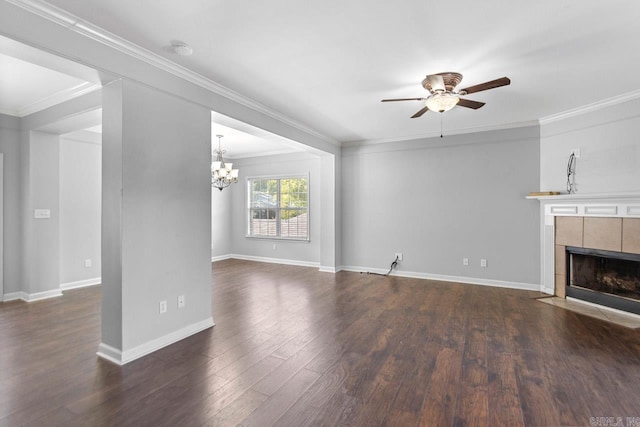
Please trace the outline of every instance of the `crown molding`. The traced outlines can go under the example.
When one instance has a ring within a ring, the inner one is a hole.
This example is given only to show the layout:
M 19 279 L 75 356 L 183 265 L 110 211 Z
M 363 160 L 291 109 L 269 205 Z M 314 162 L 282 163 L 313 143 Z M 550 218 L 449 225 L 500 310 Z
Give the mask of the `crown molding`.
M 101 85 L 89 82 L 85 82 L 75 86 L 55 93 L 33 103 L 20 107 L 17 111 L 19 117 L 24 117 L 34 113 L 85 94 L 101 88 Z
M 60 8 L 40 0 L 4 0 L 7 2 L 77 33 L 151 65 L 198 86 L 229 99 L 237 103 L 270 117 L 330 144 L 340 146 L 339 142 L 250 98 L 240 94 L 216 82 L 133 43 L 119 36 L 80 18 Z
M 399 137 L 352 141 L 344 142 L 342 147 L 346 148 L 391 143 L 424 139 L 436 138 L 440 138 L 440 130 L 427 133 L 401 136 Z M 540 125 L 536 119 L 531 121 L 511 123 L 499 125 L 481 126 L 457 129 L 445 133 L 444 137 L 465 134 L 512 129 Z
M 609 107 L 620 104 L 640 98 L 640 90 L 635 90 L 624 94 L 609 98 L 596 102 L 555 114 L 543 117 L 539 119 L 539 124 L 544 125 L 569 118 L 585 114 Z
M 15 109 L 11 109 L 5 108 L 0 107 L 0 114 L 15 117 L 20 118 L 19 113 L 19 111 Z

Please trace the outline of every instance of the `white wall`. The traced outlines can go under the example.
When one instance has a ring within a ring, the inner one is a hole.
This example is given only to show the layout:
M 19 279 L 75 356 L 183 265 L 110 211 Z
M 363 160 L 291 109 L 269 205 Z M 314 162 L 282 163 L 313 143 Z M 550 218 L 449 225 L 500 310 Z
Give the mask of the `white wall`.
M 535 190 L 539 182 L 539 127 L 515 129 L 384 144 L 343 149 L 342 167 L 342 256 L 344 265 L 349 269 L 387 269 L 397 252 L 402 252 L 405 259 L 399 264 L 398 273 L 425 277 L 437 275 L 463 280 L 468 279 L 539 285 L 539 203 L 524 199 L 529 191 Z M 488 259 L 488 268 L 480 268 L 480 258 Z M 462 262 L 464 256 L 470 259 L 470 265 L 465 267 Z
M 640 192 L 640 141 L 638 134 L 640 127 L 640 98 L 564 119 L 541 124 L 540 187 L 541 191 L 557 191 L 566 192 L 566 172 L 567 162 L 572 149 L 579 148 L 581 156 L 576 163 L 576 182 L 579 194 L 604 193 Z
M 22 244 L 21 231 L 22 227 L 21 196 L 21 175 L 20 171 L 21 157 L 21 142 L 20 119 L 0 114 L 0 150 L 4 155 L 4 239 L 3 263 L 4 293 L 9 294 L 21 291 L 21 262 Z
M 233 254 L 251 257 L 266 258 L 273 258 L 319 266 L 321 245 L 320 232 L 322 209 L 320 200 L 321 192 L 320 158 L 312 154 L 303 153 L 239 159 L 233 159 L 234 168 L 239 168 L 239 183 L 233 185 L 231 189 L 224 189 L 231 193 L 231 250 Z M 247 178 L 259 176 L 282 176 L 309 173 L 310 213 L 309 217 L 310 233 L 310 242 L 249 238 L 245 237 L 247 230 Z M 275 243 L 277 249 L 272 249 Z
M 235 188 L 242 184 L 234 184 L 230 187 L 221 191 L 215 188 L 211 189 L 212 201 L 212 211 L 211 226 L 212 230 L 211 247 L 211 254 L 212 258 L 225 257 L 231 254 L 231 195 Z
M 25 230 L 25 255 L 23 261 L 23 271 L 22 275 L 24 280 L 23 290 L 31 296 L 51 292 L 59 295 L 59 273 L 60 269 L 59 246 L 59 213 L 59 136 L 43 132 L 30 131 L 28 144 L 25 159 L 28 163 L 26 174 L 27 179 L 24 183 L 27 190 L 22 196 L 27 198 L 25 205 L 27 210 L 23 211 Z M 34 209 L 50 209 L 50 218 L 42 219 L 34 218 Z
M 28 300 L 58 295 L 61 281 L 65 274 L 68 259 L 62 258 L 60 253 L 61 237 L 65 236 L 62 221 L 60 199 L 61 194 L 72 195 L 79 201 L 86 196 L 76 193 L 78 187 L 66 191 L 60 184 L 61 178 L 69 184 L 68 168 L 60 168 L 61 164 L 70 163 L 60 159 L 61 144 L 59 135 L 33 129 L 36 127 L 45 127 L 63 118 L 68 120 L 75 103 L 70 102 L 61 104 L 23 118 L 0 115 L 0 151 L 5 154 L 4 189 L 5 204 L 4 209 L 4 293 L 10 299 L 23 298 Z M 45 219 L 34 219 L 34 209 L 49 209 L 52 217 Z M 77 103 L 89 100 L 94 104 L 101 96 L 95 93 L 73 100 Z M 72 219 L 67 217 L 66 225 L 82 226 L 84 217 L 77 216 Z M 88 166 L 84 159 L 71 160 L 70 168 L 80 168 Z M 76 242 L 61 243 L 67 248 L 77 249 Z M 100 265 L 99 251 L 94 260 L 98 270 Z M 99 231 L 99 214 L 98 210 L 98 227 Z
M 101 146 L 100 135 L 96 134 L 98 140 L 79 139 L 75 136 L 62 136 L 60 142 L 60 283 L 63 287 L 76 285 L 99 278 L 101 274 L 101 255 L 100 251 L 101 239 Z M 91 259 L 91 267 L 85 267 L 84 261 Z

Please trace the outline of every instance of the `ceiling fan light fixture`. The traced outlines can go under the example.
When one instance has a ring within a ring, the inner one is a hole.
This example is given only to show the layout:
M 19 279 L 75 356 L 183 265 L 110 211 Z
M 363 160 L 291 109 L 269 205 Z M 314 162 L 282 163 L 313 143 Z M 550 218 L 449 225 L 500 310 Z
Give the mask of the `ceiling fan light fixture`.
M 425 106 L 429 108 L 429 110 L 433 111 L 444 112 L 450 110 L 457 105 L 459 101 L 459 98 L 456 94 L 446 93 L 436 93 L 430 96 L 425 102 Z

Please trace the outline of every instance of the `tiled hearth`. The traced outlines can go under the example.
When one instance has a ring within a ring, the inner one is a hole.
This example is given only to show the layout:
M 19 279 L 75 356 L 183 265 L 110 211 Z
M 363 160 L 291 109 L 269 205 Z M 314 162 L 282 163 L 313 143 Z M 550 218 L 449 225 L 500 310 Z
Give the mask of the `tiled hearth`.
M 559 297 L 548 297 L 544 298 L 540 298 L 539 301 L 548 304 L 591 317 L 614 323 L 621 326 L 633 329 L 637 329 L 640 328 L 640 316 L 619 313 L 619 312 L 595 306 L 594 305 Z

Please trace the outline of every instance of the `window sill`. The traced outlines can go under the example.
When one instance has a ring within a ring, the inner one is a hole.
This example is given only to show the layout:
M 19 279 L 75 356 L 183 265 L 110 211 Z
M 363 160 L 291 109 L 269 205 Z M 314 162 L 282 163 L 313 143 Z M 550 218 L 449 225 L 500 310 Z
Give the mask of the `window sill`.
M 310 243 L 310 239 L 308 238 L 301 238 L 303 239 L 297 238 L 278 237 L 272 236 L 259 236 L 245 235 L 245 238 L 251 239 L 262 240 L 284 241 L 291 242 L 306 243 Z

